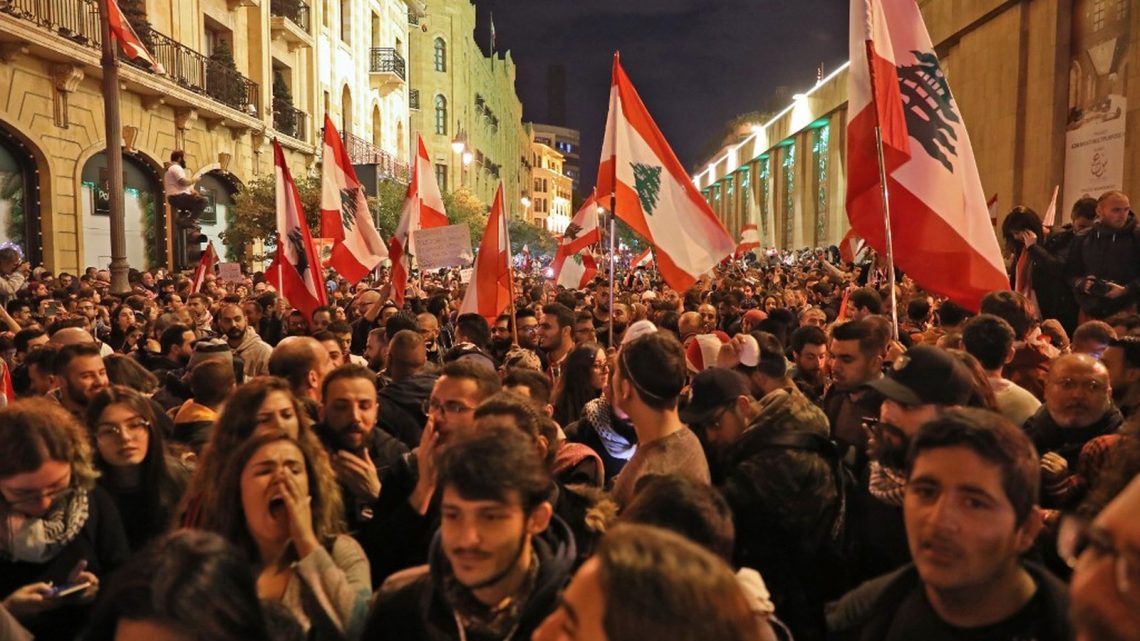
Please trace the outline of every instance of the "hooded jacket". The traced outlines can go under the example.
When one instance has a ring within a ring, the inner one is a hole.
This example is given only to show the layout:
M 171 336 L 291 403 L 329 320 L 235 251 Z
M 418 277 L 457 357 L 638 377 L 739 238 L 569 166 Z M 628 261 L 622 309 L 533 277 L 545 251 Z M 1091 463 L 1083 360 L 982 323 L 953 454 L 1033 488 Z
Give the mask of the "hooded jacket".
M 430 396 L 438 375 L 422 373 L 392 383 L 384 387 L 379 393 L 380 409 L 377 421 L 378 425 L 410 448 L 418 447 L 427 418 L 423 411 L 423 404 Z
M 246 381 L 255 376 L 269 373 L 268 364 L 272 349 L 268 344 L 261 339 L 252 327 L 247 327 L 238 346 L 232 351 L 244 361 L 244 373 Z
M 428 566 L 421 566 L 400 577 L 401 586 L 393 588 L 390 584 L 381 587 L 361 637 L 362 641 L 412 640 L 423 641 L 528 641 L 535 629 L 557 606 L 560 592 L 570 578 L 576 554 L 574 538 L 565 522 L 553 515 L 545 532 L 531 539 L 539 560 L 539 571 L 534 589 L 522 607 L 520 617 L 509 639 L 495 640 L 460 631 L 455 613 L 442 592 L 442 578 L 451 571 L 438 531 L 432 542 Z

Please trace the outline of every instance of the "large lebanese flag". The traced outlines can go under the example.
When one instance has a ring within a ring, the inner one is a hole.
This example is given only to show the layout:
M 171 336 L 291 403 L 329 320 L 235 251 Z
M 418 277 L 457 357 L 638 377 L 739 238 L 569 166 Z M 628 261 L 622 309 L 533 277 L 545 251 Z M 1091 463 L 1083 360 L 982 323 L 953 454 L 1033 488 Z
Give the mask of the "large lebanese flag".
M 882 126 L 884 155 L 891 210 L 894 262 L 926 290 L 946 296 L 970 309 L 977 310 L 985 293 L 1009 287 L 967 131 L 914 0 L 851 0 L 847 166 L 849 171 L 846 202 L 849 220 L 855 233 L 881 254 L 885 254 L 884 222 L 875 139 L 876 122 Z
M 164 76 L 166 72 L 164 68 L 147 49 L 123 13 L 115 0 L 106 0 L 110 28 L 112 35 L 118 42 L 128 57 L 135 59 L 141 58 L 150 64 L 154 72 Z
M 326 113 L 322 158 L 321 207 L 321 233 L 323 238 L 331 238 L 334 242 L 328 265 L 352 284 L 357 283 L 373 270 L 380 261 L 388 257 L 388 250 L 373 221 L 362 184 L 358 181 L 345 147 L 330 117 Z
M 615 52 L 609 109 L 598 175 L 596 194 L 603 196 L 616 194 L 615 214 L 657 249 L 659 269 L 668 285 L 676 291 L 685 291 L 703 274 L 734 252 L 736 243 L 701 196 L 654 122 L 620 64 L 619 56 Z
M 563 234 L 552 265 L 554 279 L 557 285 L 570 289 L 582 289 L 597 274 L 597 265 L 588 247 L 601 241 L 595 198 L 592 194 L 577 212 Z
M 313 310 L 327 303 L 318 254 L 315 250 L 298 191 L 286 165 L 281 145 L 274 138 L 273 142 L 275 165 L 276 190 L 277 248 L 276 256 L 266 275 L 267 279 L 293 307 L 311 319 Z
M 757 225 L 750 223 L 742 227 L 740 242 L 737 246 L 735 256 L 742 256 L 747 252 L 760 246 L 760 238 Z
M 510 304 L 511 275 L 509 267 L 509 239 L 506 217 L 503 212 L 503 188 L 500 181 L 492 206 L 485 231 L 483 235 L 468 286 L 459 313 L 477 313 L 492 323 Z
M 448 221 L 440 190 L 422 138 L 417 135 L 417 153 L 413 161 L 410 181 L 402 208 L 400 220 L 396 230 L 389 242 L 389 257 L 392 262 L 392 299 L 399 305 L 403 304 L 412 260 L 415 254 L 413 231 L 421 229 L 448 226 Z

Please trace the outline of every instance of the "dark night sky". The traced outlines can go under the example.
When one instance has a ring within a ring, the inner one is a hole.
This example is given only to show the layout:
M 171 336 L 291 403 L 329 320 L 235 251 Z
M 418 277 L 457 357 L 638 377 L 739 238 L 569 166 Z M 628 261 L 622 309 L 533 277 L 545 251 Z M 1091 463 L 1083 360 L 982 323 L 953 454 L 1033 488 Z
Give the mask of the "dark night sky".
M 486 46 L 488 13 L 493 11 L 499 52 L 509 48 L 519 68 L 517 87 L 528 121 L 547 122 L 547 65 L 560 63 L 566 68 L 567 126 L 581 130 L 582 191 L 593 185 L 605 123 L 613 52 L 620 49 L 623 65 L 651 113 L 687 170 L 700 160 L 701 148 L 730 120 L 740 113 L 786 106 L 772 101 L 779 87 L 787 87 L 789 94 L 807 89 L 814 83 L 817 66 L 823 62 L 825 74 L 847 59 L 848 2 L 840 0 L 478 0 L 480 22 L 475 36 Z

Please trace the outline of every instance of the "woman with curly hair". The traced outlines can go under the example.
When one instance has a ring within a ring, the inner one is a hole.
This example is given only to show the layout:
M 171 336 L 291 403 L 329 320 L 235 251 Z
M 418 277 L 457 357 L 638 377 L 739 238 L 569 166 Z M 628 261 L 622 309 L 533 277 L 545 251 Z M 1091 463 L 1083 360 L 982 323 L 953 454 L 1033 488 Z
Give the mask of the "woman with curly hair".
M 98 473 L 93 465 L 89 438 L 78 421 L 57 403 L 41 398 L 20 400 L 0 410 L 0 522 L 4 535 L 0 537 L 0 596 L 6 609 L 38 639 L 71 639 L 79 632 L 98 591 L 100 581 L 128 558 L 130 548 L 113 500 L 96 482 Z M 73 586 L 76 591 L 61 595 L 52 586 Z
M 335 477 L 322 471 L 317 463 L 325 456 L 319 445 L 295 440 L 281 430 L 256 434 L 239 447 L 228 461 L 217 484 L 218 520 L 211 528 L 244 551 L 254 565 L 258 598 L 284 603 L 312 640 L 357 639 L 364 625 L 371 588 L 369 562 L 358 542 L 343 533 L 343 504 Z
M 604 349 L 594 343 L 585 343 L 570 350 L 562 367 L 562 374 L 556 383 L 553 395 L 553 417 L 560 425 L 565 426 L 581 418 L 586 404 L 600 395 L 605 382 L 608 369 L 608 360 Z
M 98 393 L 88 404 L 86 415 L 87 427 L 94 443 L 94 462 L 101 475 L 98 484 L 111 495 L 122 518 L 131 550 L 138 550 L 168 529 L 171 516 L 188 484 L 189 471 L 182 462 L 168 455 L 165 449 L 162 432 L 157 426 L 153 408 L 148 399 L 137 391 L 121 385 L 115 385 Z
M 134 310 L 126 304 L 120 304 L 113 309 L 110 319 L 110 329 L 103 341 L 117 353 L 126 353 L 133 350 L 133 345 L 128 342 L 129 335 L 135 334 L 135 345 L 140 334 L 136 326 L 136 319 Z
M 319 445 L 309 419 L 302 406 L 292 394 L 286 380 L 276 377 L 262 376 L 253 379 L 237 388 L 219 416 L 197 462 L 195 471 L 178 512 L 177 524 L 211 530 L 217 523 L 216 483 L 231 454 L 245 441 L 257 433 L 281 430 L 300 441 Z M 320 459 L 323 474 L 333 475 L 326 455 Z

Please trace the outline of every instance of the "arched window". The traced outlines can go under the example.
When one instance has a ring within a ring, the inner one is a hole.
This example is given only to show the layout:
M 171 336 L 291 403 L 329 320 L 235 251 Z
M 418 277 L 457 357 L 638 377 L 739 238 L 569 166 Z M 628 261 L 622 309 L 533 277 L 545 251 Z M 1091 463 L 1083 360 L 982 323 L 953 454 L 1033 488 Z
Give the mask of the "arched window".
M 434 67 L 437 72 L 446 72 L 446 45 L 442 37 L 437 37 L 434 41 Z
M 445 97 L 438 94 L 435 98 L 435 133 L 439 135 L 447 135 L 447 101 Z
M 376 104 L 373 109 L 372 120 L 372 144 L 378 147 L 381 147 L 382 135 L 382 124 L 380 107 Z

